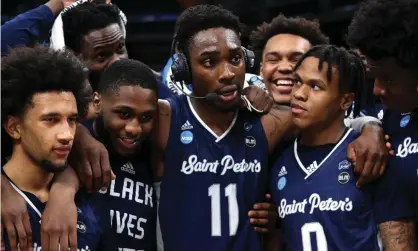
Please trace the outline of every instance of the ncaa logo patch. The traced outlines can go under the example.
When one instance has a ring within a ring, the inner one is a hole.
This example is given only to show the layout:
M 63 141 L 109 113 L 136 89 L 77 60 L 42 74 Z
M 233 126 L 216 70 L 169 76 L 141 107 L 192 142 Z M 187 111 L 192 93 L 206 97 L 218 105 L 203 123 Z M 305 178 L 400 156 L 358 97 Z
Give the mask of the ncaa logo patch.
M 350 179 L 350 174 L 347 172 L 343 172 L 339 174 L 338 177 L 338 181 L 340 184 L 344 184 L 348 183 L 348 182 Z
M 256 140 L 255 138 L 251 136 L 247 136 L 245 139 L 245 144 L 249 147 L 254 147 L 256 144 Z
M 184 144 L 188 144 L 192 142 L 193 140 L 193 133 L 189 131 L 183 131 L 180 136 L 180 141 Z
M 403 117 L 400 121 L 400 127 L 406 127 L 410 121 L 410 117 L 411 119 L 410 115 L 407 115 Z
M 79 221 L 77 223 L 77 228 L 78 232 L 81 232 L 79 233 L 84 234 L 86 232 L 87 228 L 85 224 L 83 222 Z
M 286 185 L 287 181 L 286 177 L 281 177 L 278 181 L 277 186 L 279 190 L 283 190 Z

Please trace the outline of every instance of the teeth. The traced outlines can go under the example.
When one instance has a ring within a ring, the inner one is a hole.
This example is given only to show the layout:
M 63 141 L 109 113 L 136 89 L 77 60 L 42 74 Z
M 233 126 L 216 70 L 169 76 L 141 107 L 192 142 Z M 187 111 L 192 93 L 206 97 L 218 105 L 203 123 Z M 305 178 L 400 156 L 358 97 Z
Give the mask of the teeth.
M 276 85 L 292 86 L 293 86 L 293 81 L 291 80 L 283 80 L 281 79 L 276 81 Z

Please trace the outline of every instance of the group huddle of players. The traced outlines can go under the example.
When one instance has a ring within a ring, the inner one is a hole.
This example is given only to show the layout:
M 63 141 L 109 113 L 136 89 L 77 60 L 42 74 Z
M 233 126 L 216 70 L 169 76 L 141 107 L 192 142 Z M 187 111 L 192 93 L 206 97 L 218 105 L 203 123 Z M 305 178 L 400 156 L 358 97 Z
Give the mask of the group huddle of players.
M 160 83 L 148 65 L 128 58 L 125 42 L 125 18 L 116 6 L 80 0 L 63 11 L 58 17 L 60 32 L 52 31 L 63 37 L 51 39 L 51 48 L 46 45 L 11 49 L 1 63 L 2 145 L 2 213 L 2 247 L 6 250 L 148 251 L 161 250 L 169 251 L 348 250 L 369 251 L 382 249 L 387 251 L 418 250 L 416 225 L 418 221 L 418 64 L 418 0 L 368 0 L 362 3 L 348 29 L 347 41 L 352 50 L 331 45 L 316 21 L 279 15 L 270 22 L 261 25 L 250 35 L 251 47 L 259 64 L 259 83 L 251 85 L 245 75 L 254 60 L 249 51 L 240 45 L 241 25 L 234 13 L 217 6 L 199 5 L 186 9 L 177 19 L 173 44 L 173 55 Z M 178 89 L 170 98 L 162 99 L 159 91 L 166 82 Z M 374 80 L 373 94 L 380 97 L 381 103 L 370 102 L 366 88 Z

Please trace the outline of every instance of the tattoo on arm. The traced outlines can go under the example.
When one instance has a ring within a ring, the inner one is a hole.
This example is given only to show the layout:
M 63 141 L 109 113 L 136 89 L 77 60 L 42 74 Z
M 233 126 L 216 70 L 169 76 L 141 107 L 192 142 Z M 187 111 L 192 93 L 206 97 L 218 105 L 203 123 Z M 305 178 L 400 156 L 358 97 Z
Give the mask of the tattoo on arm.
M 405 220 L 400 220 L 396 221 L 392 221 L 386 222 L 379 224 L 379 229 L 383 245 L 385 251 L 413 251 L 417 249 L 416 243 L 415 236 L 415 224 L 413 221 Z

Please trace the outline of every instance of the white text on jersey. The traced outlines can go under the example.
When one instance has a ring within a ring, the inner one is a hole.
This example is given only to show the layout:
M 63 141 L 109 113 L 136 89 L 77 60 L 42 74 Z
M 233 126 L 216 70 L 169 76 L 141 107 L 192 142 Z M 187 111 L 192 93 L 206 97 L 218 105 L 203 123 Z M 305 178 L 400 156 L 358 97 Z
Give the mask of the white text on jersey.
M 115 191 L 115 180 L 111 180 L 110 189 L 105 191 L 98 191 L 101 193 L 105 193 L 109 192 L 110 196 L 118 197 L 132 201 L 133 199 L 138 203 L 147 205 L 153 208 L 153 203 L 152 199 L 153 195 L 153 187 L 138 181 L 136 182 L 129 178 L 125 177 L 123 181 L 123 186 L 122 191 Z
M 352 201 L 348 197 L 344 201 L 340 200 L 333 200 L 331 197 L 326 200 L 321 200 L 320 195 L 316 193 L 312 193 L 307 201 L 307 198 L 300 202 L 293 200 L 292 204 L 288 204 L 286 199 L 282 199 L 278 208 L 278 211 L 280 218 L 284 218 L 289 215 L 301 213 L 305 213 L 305 208 L 308 203 L 310 205 L 309 214 L 313 214 L 315 210 L 324 211 L 351 211 L 353 207 Z
M 229 170 L 230 170 L 236 173 L 241 173 L 248 172 L 259 173 L 261 170 L 261 163 L 257 160 L 253 160 L 252 162 L 248 162 L 244 159 L 240 162 L 235 162 L 234 158 L 230 155 L 224 156 L 220 162 L 217 160 L 213 162 L 209 162 L 205 159 L 202 161 L 198 161 L 198 157 L 195 155 L 191 155 L 188 160 L 183 162 L 181 170 L 184 174 L 189 175 L 195 172 L 207 172 L 218 173 L 218 166 L 221 165 L 222 169 L 221 175 L 223 175 Z
M 406 137 L 403 143 L 404 144 L 399 144 L 398 149 L 396 156 L 403 158 L 407 157 L 410 154 L 414 154 L 418 153 L 418 142 L 416 143 L 411 143 L 412 141 L 411 137 Z

